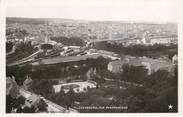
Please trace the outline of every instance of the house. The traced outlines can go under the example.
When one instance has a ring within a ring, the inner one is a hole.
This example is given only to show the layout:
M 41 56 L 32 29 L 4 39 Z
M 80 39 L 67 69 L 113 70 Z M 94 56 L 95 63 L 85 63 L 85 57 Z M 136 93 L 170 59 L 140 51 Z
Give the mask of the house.
M 173 64 L 177 64 L 178 62 L 178 57 L 176 53 L 172 58 L 172 62 Z
M 148 73 L 149 75 L 159 70 L 165 70 L 171 73 L 172 72 L 174 71 L 174 66 L 171 62 L 163 60 L 154 59 L 148 58 L 141 58 L 139 59 L 143 62 L 142 63 L 146 68 L 147 70 L 148 68 Z
M 36 107 L 40 101 L 40 96 L 39 96 L 35 94 L 31 94 L 27 99 L 26 98 L 25 105 L 29 107 L 35 106 Z
M 25 90 L 28 90 L 33 81 L 31 78 L 32 77 L 27 76 L 26 80 L 23 82 L 23 87 L 24 85 Z
M 175 43 L 176 45 L 178 38 L 178 36 L 176 35 L 173 35 L 169 36 L 155 36 L 151 37 L 151 42 L 152 46 L 154 44 L 166 44 Z
M 13 98 L 15 98 L 19 96 L 19 88 L 15 80 L 14 76 L 10 77 L 7 77 L 6 80 L 6 95 L 9 95 Z
M 118 73 L 122 71 L 123 71 L 122 68 L 123 65 L 126 64 L 133 66 L 144 66 L 148 71 L 148 73 L 149 75 L 159 70 L 167 70 L 169 72 L 173 72 L 174 68 L 174 66 L 171 62 L 163 60 L 154 59 L 146 57 L 137 57 L 139 58 L 133 57 L 126 57 L 121 60 L 117 61 L 113 61 L 108 64 L 108 70 L 114 73 Z
M 108 66 L 108 70 L 114 73 L 118 73 L 122 71 L 122 65 L 125 64 L 121 61 L 113 61 L 109 63 Z
M 35 94 L 25 90 L 21 88 L 20 88 L 19 92 L 21 93 L 19 94 L 26 98 L 25 103 L 26 106 L 29 107 L 35 106 L 35 108 L 38 104 L 40 100 L 40 98 L 41 96 Z
M 62 88 L 65 93 L 69 92 L 70 89 L 74 89 L 72 90 L 76 93 L 87 92 L 87 89 L 90 88 L 96 88 L 97 83 L 93 81 L 86 81 L 82 82 L 77 82 L 65 83 L 57 85 L 53 85 L 53 90 L 54 88 L 55 93 L 59 93 L 61 90 Z

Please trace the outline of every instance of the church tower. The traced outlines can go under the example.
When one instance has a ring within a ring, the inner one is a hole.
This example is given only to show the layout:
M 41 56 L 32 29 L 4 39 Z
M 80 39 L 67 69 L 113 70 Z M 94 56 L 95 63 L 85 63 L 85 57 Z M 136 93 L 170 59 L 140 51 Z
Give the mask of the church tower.
M 145 31 L 143 34 L 142 40 L 143 44 L 151 44 L 151 41 L 149 37 L 149 31 Z

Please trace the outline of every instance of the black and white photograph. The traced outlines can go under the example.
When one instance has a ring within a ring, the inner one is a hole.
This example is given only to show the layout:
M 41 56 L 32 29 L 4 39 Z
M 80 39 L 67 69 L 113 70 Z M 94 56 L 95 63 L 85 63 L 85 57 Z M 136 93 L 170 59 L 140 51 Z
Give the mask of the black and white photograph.
M 178 45 L 179 35 L 178 30 L 179 24 L 177 18 L 177 3 L 172 0 L 149 1 L 141 0 L 137 1 L 133 0 L 115 0 L 104 0 L 92 2 L 92 0 L 24 0 L 6 0 L 5 21 L 5 65 L 5 99 L 5 113 L 20 113 L 74 113 L 179 113 L 178 86 L 179 82 L 178 67 L 179 59 Z

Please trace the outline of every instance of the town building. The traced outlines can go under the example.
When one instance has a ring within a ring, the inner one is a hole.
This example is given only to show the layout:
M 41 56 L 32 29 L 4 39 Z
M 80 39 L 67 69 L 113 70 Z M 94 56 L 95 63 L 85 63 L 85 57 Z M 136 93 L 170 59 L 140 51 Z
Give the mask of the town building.
M 96 88 L 97 83 L 93 81 L 86 81 L 82 82 L 77 82 L 65 83 L 57 85 L 53 85 L 53 90 L 54 88 L 55 93 L 59 93 L 62 89 L 65 93 L 69 92 L 70 89 L 74 89 L 72 90 L 76 93 L 87 92 L 88 90 L 88 88 Z
M 128 58 L 129 57 L 122 59 L 124 60 L 117 61 L 113 61 L 108 64 L 108 70 L 114 73 L 118 73 L 123 71 L 122 68 L 123 65 L 126 64 L 133 66 L 144 66 L 148 71 L 148 73 L 149 75 L 159 70 L 166 70 L 171 73 L 173 72 L 175 67 L 174 64 L 171 63 L 171 62 L 163 60 L 149 58 L 147 57 L 137 57 L 139 58 L 134 57 L 130 57 Z
M 117 73 L 122 72 L 122 68 L 123 62 L 121 61 L 111 61 L 113 62 L 109 62 L 108 66 L 108 70 L 112 72 L 113 73 Z
M 69 110 L 65 110 L 67 109 L 50 101 L 39 95 L 37 95 L 28 91 L 24 90 L 25 89 L 20 88 L 19 93 L 20 91 L 21 96 L 25 97 L 26 99 L 25 105 L 29 107 L 33 106 L 37 107 L 39 102 L 42 101 L 43 101 L 48 105 L 47 108 L 47 112 L 51 113 L 55 112 L 54 113 L 58 112 L 56 113 L 78 113 L 78 111 L 74 109 L 70 108 Z
M 168 35 L 170 36 L 164 35 L 158 35 L 154 36 L 150 35 L 150 33 L 151 32 L 147 31 L 145 32 L 144 33 L 142 39 L 143 44 L 147 44 L 145 45 L 150 44 L 152 45 L 157 44 L 168 44 L 172 43 L 176 44 L 178 39 L 178 36 L 176 35 Z
M 144 32 L 142 39 L 143 44 L 150 44 L 151 43 L 151 39 L 149 37 L 149 31 L 145 31 L 147 32 Z
M 172 58 L 172 63 L 174 64 L 178 64 L 178 57 L 176 53 Z
M 30 87 L 33 81 L 30 76 L 26 76 L 26 79 L 23 83 L 23 87 L 26 89 L 24 90 L 29 90 Z
M 6 95 L 9 95 L 13 98 L 17 98 L 19 95 L 19 88 L 15 80 L 15 77 L 13 76 L 11 77 L 7 77 L 6 80 Z
M 151 43 L 152 45 L 157 44 L 166 44 L 175 43 L 175 40 L 177 40 L 177 36 L 153 36 L 155 37 L 151 37 Z

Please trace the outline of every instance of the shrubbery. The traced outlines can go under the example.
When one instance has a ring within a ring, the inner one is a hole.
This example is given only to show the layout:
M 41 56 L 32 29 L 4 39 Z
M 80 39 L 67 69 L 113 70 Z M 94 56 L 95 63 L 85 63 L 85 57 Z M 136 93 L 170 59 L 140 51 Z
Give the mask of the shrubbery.
M 118 43 L 112 43 L 102 42 L 98 42 L 95 46 L 94 48 L 99 49 L 115 52 L 121 54 L 136 56 L 142 56 L 155 57 L 164 55 L 168 55 L 172 53 L 176 53 L 178 49 L 177 47 L 178 46 L 173 44 L 168 46 L 167 46 L 159 44 L 151 45 L 145 46 L 147 45 L 134 45 L 128 46 L 126 47 Z
M 63 37 L 51 37 L 51 40 L 61 43 L 64 45 L 71 46 L 84 46 L 85 44 L 83 40 L 77 37 L 69 37 L 71 38 Z

